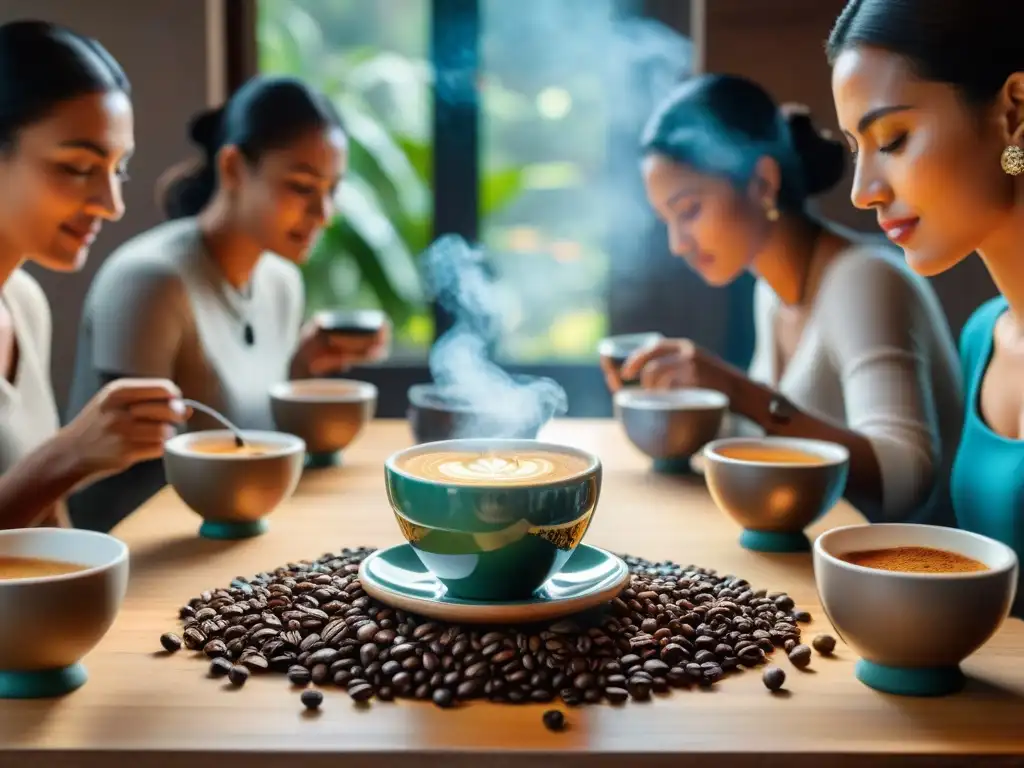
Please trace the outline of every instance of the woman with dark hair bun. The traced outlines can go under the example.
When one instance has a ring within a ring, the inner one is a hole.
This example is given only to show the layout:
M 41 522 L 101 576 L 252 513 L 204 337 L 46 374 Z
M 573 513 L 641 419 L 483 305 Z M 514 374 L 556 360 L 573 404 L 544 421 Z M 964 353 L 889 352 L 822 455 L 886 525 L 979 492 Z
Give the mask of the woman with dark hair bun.
M 849 2 L 834 26 L 827 47 L 833 67 L 832 85 L 839 121 L 857 161 L 852 203 L 876 211 L 882 230 L 902 248 L 910 266 L 921 275 L 944 273 L 976 251 L 1001 294 L 979 307 L 961 330 L 960 353 L 966 396 L 966 413 L 951 482 L 952 500 L 958 525 L 1007 543 L 1024 558 L 1024 43 L 1024 4 L 1018 0 L 865 0 Z M 1024 591 L 1019 589 L 1015 615 L 1024 615 Z
M 59 273 L 79 270 L 104 221 L 117 221 L 123 213 L 121 190 L 128 160 L 134 148 L 133 121 L 129 82 L 119 65 L 99 43 L 43 21 L 19 21 L 0 26 L 0 335 L 0 528 L 66 523 L 63 498 L 76 487 L 141 461 L 162 456 L 163 443 L 183 417 L 179 391 L 170 381 L 126 379 L 96 390 L 75 420 L 61 430 L 50 379 L 51 314 L 41 287 L 20 267 L 26 260 Z
M 879 244 L 810 215 L 809 198 L 836 186 L 844 172 L 842 144 L 818 132 L 805 108 L 779 108 L 763 88 L 748 80 L 730 75 L 704 75 L 681 84 L 651 117 L 643 138 L 643 172 L 650 203 L 668 226 L 670 247 L 711 285 L 724 286 L 750 270 L 757 278 L 754 297 L 756 344 L 749 372 L 743 373 L 687 340 L 672 340 L 634 355 L 623 367 L 624 376 L 640 376 L 643 386 L 656 389 L 697 386 L 723 391 L 745 431 L 827 440 L 843 445 L 851 452 L 847 498 L 870 520 L 952 523 L 946 479 L 961 416 L 960 387 L 955 350 L 946 320 L 934 292 Z M 621 385 L 612 368 L 606 372 L 612 389 Z
M 304 291 L 298 268 L 334 211 L 334 199 L 347 165 L 347 139 L 338 115 L 328 99 L 298 80 L 284 77 L 255 77 L 239 89 L 222 108 L 204 113 L 193 120 L 188 133 L 201 150 L 201 161 L 171 172 L 162 185 L 164 208 L 170 220 L 120 246 L 100 268 L 87 297 L 80 332 L 71 401 L 72 413 L 107 382 L 128 376 L 156 376 L 172 378 L 186 397 L 209 404 L 245 429 L 273 429 L 268 390 L 278 381 L 329 374 L 384 355 L 388 341 L 388 328 L 371 337 L 321 332 L 314 322 L 304 324 Z M 165 484 L 161 464 L 156 461 L 95 485 L 70 500 L 75 525 L 107 531 Z M 214 425 L 198 415 L 189 424 L 195 429 Z

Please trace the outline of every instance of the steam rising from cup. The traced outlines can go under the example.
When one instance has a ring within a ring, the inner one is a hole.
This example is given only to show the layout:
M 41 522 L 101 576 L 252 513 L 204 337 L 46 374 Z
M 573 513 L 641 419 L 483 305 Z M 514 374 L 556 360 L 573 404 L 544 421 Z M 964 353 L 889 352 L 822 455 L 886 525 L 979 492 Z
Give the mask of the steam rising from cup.
M 445 437 L 533 437 L 545 422 L 568 411 L 567 394 L 559 384 L 548 378 L 509 374 L 491 359 L 490 349 L 501 332 L 500 306 L 482 254 L 459 236 L 447 235 L 438 239 L 421 257 L 425 285 L 433 298 L 453 319 L 453 326 L 433 346 L 429 360 L 434 386 L 410 389 L 410 403 L 414 408 L 440 410 L 454 415 Z

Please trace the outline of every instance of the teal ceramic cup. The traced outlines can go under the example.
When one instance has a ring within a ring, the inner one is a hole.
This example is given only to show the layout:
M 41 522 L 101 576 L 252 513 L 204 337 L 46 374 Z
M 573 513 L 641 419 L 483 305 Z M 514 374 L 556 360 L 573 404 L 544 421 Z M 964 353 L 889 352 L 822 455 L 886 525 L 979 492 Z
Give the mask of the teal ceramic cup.
M 599 500 L 603 468 L 597 456 L 575 448 L 533 440 L 497 439 L 463 439 L 426 443 L 394 453 L 385 463 L 386 492 L 402 533 L 424 564 L 453 597 L 481 601 L 507 601 L 527 599 L 564 565 L 587 533 Z
M 845 447 L 830 442 L 810 439 L 769 436 L 745 438 L 723 438 L 707 444 L 703 449 L 705 481 L 714 503 L 743 527 L 740 539 L 741 547 L 755 551 L 779 553 L 808 552 L 812 545 L 803 530 L 838 503 L 846 487 L 849 469 L 849 452 Z

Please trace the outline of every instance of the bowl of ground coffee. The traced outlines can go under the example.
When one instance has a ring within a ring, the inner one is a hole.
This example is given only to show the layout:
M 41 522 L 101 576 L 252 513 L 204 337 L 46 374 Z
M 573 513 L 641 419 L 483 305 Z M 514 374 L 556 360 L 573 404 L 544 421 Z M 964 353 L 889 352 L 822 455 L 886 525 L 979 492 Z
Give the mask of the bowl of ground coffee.
M 124 543 L 106 534 L 83 530 L 32 528 L 0 532 L 0 698 L 52 697 L 70 692 L 86 682 L 87 674 L 81 662 L 107 632 L 119 612 L 127 587 L 129 568 L 128 550 Z
M 987 537 L 954 528 L 909 524 L 884 524 L 840 527 L 821 535 L 814 544 L 814 570 L 819 595 L 826 614 L 843 640 L 860 656 L 855 676 L 866 685 L 888 693 L 919 696 L 952 694 L 963 686 L 960 663 L 990 639 L 1009 614 L 1017 589 L 1018 560 L 1012 549 Z

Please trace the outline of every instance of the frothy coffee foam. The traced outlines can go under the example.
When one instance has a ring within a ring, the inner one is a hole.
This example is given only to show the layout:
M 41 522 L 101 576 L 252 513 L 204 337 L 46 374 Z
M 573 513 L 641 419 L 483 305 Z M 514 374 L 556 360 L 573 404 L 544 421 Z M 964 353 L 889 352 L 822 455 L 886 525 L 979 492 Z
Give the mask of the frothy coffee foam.
M 466 485 L 481 484 L 511 485 L 556 480 L 574 475 L 586 469 L 589 464 L 586 460 L 574 454 L 549 451 L 526 451 L 522 452 L 454 452 L 420 453 L 405 457 L 398 466 L 407 473 L 426 479 Z
M 460 460 L 448 461 L 438 465 L 438 473 L 453 480 L 472 481 L 516 481 L 534 479 L 552 474 L 555 468 L 551 461 L 538 457 L 522 459 L 516 458 L 509 459 L 497 456 L 482 456 L 472 460 Z

